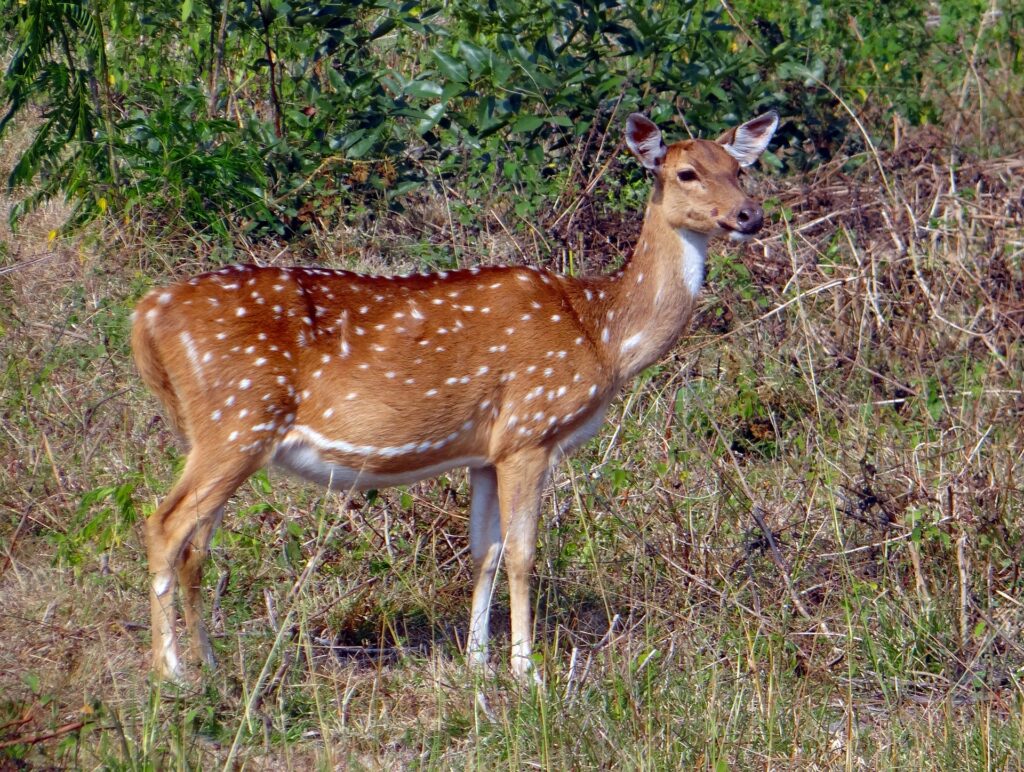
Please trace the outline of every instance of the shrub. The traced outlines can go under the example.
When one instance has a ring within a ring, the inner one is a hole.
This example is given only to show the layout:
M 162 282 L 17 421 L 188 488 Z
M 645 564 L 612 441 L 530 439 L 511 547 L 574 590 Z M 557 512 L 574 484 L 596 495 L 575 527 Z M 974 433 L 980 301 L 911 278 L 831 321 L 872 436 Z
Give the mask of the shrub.
M 895 110 L 912 123 L 935 120 L 938 108 L 923 85 L 938 67 L 953 80 L 970 65 L 948 47 L 953 34 L 975 34 L 977 41 L 1013 39 L 1013 18 L 984 23 L 986 7 L 962 0 L 930 26 L 922 4 L 905 0 L 867 9 L 853 2 L 788 4 L 742 0 L 727 7 L 704 0 L 678 0 L 646 6 L 612 0 L 492 0 L 485 4 L 459 0 L 433 7 L 383 0 L 292 3 L 172 0 L 79 2 L 0 0 L 1 27 L 15 44 L 1 93 L 7 106 L 0 132 L 39 105 L 45 117 L 7 180 L 11 186 L 35 186 L 12 213 L 13 220 L 44 199 L 63 193 L 75 203 L 73 224 L 110 209 L 122 215 L 143 210 L 161 222 L 181 222 L 226 240 L 233 227 L 288 236 L 307 229 L 311 211 L 328 224 L 367 207 L 400 206 L 403 195 L 437 178 L 454 178 L 467 202 L 504 190 L 515 191 L 516 213 L 528 217 L 551 199 L 568 165 L 560 162 L 586 135 L 602 135 L 613 116 L 644 108 L 659 122 L 684 118 L 709 133 L 773 106 L 787 117 L 777 140 L 788 149 L 776 163 L 806 165 L 860 141 L 831 91 L 842 94 L 879 122 Z

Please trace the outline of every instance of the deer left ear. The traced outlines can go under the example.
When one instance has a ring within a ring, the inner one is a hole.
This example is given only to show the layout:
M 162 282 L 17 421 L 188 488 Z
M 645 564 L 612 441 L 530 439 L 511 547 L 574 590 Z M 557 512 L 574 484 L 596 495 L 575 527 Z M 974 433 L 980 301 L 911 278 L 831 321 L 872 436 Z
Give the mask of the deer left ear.
M 626 135 L 627 144 L 632 152 L 646 169 L 657 171 L 660 167 L 666 154 L 667 150 L 657 125 L 641 114 L 633 113 L 628 117 Z
M 776 131 L 779 121 L 779 115 L 774 111 L 770 111 L 741 125 L 729 130 L 719 137 L 717 142 L 744 167 L 752 165 L 764 151 Z

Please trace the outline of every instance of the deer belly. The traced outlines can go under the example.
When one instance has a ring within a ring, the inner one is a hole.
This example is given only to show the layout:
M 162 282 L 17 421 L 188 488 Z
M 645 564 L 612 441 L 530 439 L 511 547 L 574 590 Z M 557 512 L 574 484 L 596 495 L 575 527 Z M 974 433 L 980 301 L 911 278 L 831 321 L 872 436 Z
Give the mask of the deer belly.
M 379 447 L 351 444 L 339 441 L 326 441 L 292 430 L 275 450 L 271 463 L 303 478 L 334 489 L 349 490 L 361 490 L 407 484 L 430 478 L 459 467 L 474 467 L 486 465 L 486 460 L 476 456 L 443 455 L 423 443 L 392 447 Z

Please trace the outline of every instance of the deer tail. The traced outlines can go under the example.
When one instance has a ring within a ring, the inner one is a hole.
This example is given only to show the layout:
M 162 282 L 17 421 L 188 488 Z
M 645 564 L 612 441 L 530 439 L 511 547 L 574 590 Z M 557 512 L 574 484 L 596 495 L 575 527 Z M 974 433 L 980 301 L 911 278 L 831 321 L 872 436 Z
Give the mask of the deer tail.
M 167 418 L 174 430 L 183 438 L 188 440 L 189 436 L 182 406 L 174 388 L 152 326 L 156 312 L 156 304 L 151 294 L 144 299 L 136 306 L 131 336 L 131 346 L 134 360 L 142 380 L 155 395 L 162 405 Z

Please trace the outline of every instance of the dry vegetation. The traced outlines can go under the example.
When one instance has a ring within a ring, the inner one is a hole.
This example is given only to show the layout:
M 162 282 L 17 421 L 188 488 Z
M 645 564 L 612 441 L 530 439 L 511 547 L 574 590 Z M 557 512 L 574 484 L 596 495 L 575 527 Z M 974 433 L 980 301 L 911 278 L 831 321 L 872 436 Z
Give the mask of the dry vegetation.
M 18 234 L 0 232 L 0 325 L 3 354 L 0 519 L 0 767 L 210 767 L 234 760 L 255 768 L 570 767 L 1016 768 L 1023 758 L 1024 592 L 1020 555 L 1024 517 L 1024 161 L 960 157 L 935 130 L 899 131 L 884 152 L 839 160 L 803 179 L 756 176 L 772 222 L 763 238 L 739 251 L 717 251 L 693 335 L 621 397 L 600 436 L 556 471 L 542 529 L 535 583 L 544 688 L 523 692 L 499 675 L 480 685 L 489 696 L 494 721 L 481 714 L 459 653 L 471 586 L 465 535 L 466 481 L 462 475 L 351 500 L 274 476 L 256 478 L 235 501 L 215 546 L 208 584 L 221 669 L 192 691 L 153 687 L 148 682 L 147 582 L 139 522 L 167 489 L 181 455 L 130 367 L 125 334 L 131 305 L 150 284 L 206 267 L 209 257 L 188 243 L 157 243 L 142 225 L 104 222 L 71 239 L 48 239 L 61 211 L 39 211 Z M 399 270 L 432 253 L 567 262 L 566 243 L 589 268 L 621 259 L 634 223 L 606 221 L 585 205 L 556 228 L 553 257 L 486 212 L 479 233 L 447 228 L 442 200 L 425 214 L 318 237 L 324 263 Z M 311 256 L 260 246 L 252 258 L 282 264 Z

